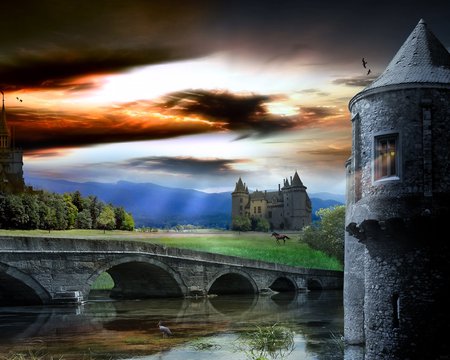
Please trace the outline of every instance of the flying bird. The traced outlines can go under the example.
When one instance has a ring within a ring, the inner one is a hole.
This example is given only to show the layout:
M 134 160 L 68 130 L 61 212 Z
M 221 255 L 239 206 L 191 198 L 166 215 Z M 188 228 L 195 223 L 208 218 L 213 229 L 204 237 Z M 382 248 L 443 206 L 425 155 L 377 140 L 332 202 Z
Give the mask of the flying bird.
M 366 68 L 367 61 L 366 61 L 364 57 L 363 56 L 362 61 L 363 67 Z
M 368 76 L 371 72 L 371 69 L 368 69 L 367 74 Z
M 173 335 L 171 331 L 168 327 L 162 325 L 162 321 L 159 321 L 158 324 L 159 329 L 163 336 L 164 337 L 172 336 Z
M 16 97 L 17 100 L 21 102 L 24 101 L 18 97 Z

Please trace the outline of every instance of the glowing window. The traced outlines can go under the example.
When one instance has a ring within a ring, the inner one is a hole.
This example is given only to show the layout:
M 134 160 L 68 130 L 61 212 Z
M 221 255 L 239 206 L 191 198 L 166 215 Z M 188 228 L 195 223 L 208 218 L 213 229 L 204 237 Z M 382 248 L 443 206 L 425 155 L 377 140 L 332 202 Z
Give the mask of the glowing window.
M 378 180 L 393 177 L 398 177 L 399 174 L 398 169 L 398 134 L 390 134 L 392 135 L 376 137 L 375 140 L 375 153 L 374 180 Z

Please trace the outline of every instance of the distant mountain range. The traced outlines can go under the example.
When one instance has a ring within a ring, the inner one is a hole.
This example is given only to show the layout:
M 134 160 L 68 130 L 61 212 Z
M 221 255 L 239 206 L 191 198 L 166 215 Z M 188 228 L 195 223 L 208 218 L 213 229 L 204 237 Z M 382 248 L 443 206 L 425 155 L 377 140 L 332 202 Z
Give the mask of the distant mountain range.
M 172 226 L 179 224 L 191 224 L 212 227 L 227 228 L 231 221 L 231 192 L 213 193 L 207 193 L 191 189 L 171 188 L 151 183 L 136 183 L 124 181 L 112 183 L 86 182 L 82 183 L 53 179 L 34 177 L 26 177 L 26 184 L 36 189 L 40 189 L 58 193 L 73 192 L 78 190 L 84 196 L 94 195 L 104 202 L 113 204 L 117 206 L 123 206 L 126 211 L 132 213 L 137 226 L 151 226 L 155 227 Z M 344 204 L 344 196 L 327 193 L 318 193 L 310 194 L 313 211 L 313 220 L 315 220 L 315 213 L 318 209 Z

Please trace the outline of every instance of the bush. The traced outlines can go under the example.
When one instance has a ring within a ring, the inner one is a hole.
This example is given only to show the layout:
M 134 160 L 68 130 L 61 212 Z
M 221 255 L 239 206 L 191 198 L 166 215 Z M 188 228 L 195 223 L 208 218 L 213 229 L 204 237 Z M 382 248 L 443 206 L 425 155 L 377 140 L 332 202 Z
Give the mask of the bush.
M 341 205 L 330 208 L 325 208 L 319 209 L 316 213 L 320 219 L 319 222 L 304 228 L 300 236 L 300 240 L 304 242 L 313 248 L 322 251 L 328 255 L 334 257 L 343 263 L 344 259 L 344 247 L 345 225 L 345 206 Z

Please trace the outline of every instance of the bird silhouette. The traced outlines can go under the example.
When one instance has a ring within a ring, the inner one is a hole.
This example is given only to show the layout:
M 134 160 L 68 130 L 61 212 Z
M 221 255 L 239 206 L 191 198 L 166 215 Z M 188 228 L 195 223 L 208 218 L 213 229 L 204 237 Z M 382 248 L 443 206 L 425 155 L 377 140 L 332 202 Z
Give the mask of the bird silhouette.
M 367 62 L 363 56 L 362 61 L 363 67 L 366 68 Z
M 367 76 L 368 75 L 371 73 L 371 69 L 370 68 L 367 72 Z
M 21 102 L 23 102 L 23 100 L 18 97 L 16 97 L 17 100 Z
M 171 331 L 168 327 L 162 325 L 162 321 L 159 321 L 158 324 L 159 329 L 163 336 L 164 337 L 172 336 L 173 335 Z

